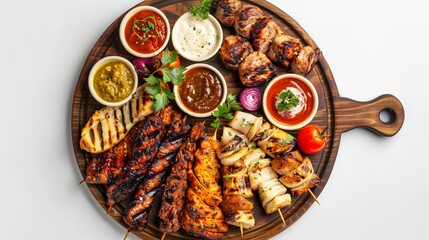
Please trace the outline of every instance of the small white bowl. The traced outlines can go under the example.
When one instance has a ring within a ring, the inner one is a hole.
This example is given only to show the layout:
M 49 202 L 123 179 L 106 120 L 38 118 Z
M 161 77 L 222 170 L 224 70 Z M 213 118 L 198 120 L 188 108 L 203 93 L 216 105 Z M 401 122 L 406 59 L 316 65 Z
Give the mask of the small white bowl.
M 91 94 L 94 98 L 96 100 L 101 104 L 105 105 L 106 106 L 118 106 L 122 105 L 130 100 L 135 92 L 136 92 L 138 84 L 138 77 L 134 67 L 131 62 L 130 62 L 126 59 L 122 57 L 116 56 L 109 56 L 101 59 L 93 66 L 89 74 L 88 79 L 88 86 Z M 113 61 L 118 61 L 126 65 L 127 67 L 130 71 L 132 75 L 134 83 L 133 86 L 132 92 L 126 98 L 122 100 L 117 102 L 113 102 L 107 101 L 101 98 L 97 93 L 94 87 L 94 78 L 97 71 L 102 65 L 106 63 Z
M 213 71 L 219 78 L 221 83 L 222 87 L 223 90 L 221 99 L 220 104 L 224 102 L 225 102 L 227 95 L 228 89 L 227 91 L 227 86 L 226 81 L 221 73 L 215 68 L 207 64 L 201 63 L 197 63 L 187 67 L 185 72 L 184 73 L 186 79 L 186 72 L 187 72 L 192 69 L 197 68 L 206 68 Z M 181 99 L 179 95 L 179 86 L 174 86 L 173 90 L 175 95 L 175 100 L 180 109 L 187 114 L 198 118 L 202 118 L 211 116 L 213 111 L 217 109 L 218 105 L 212 110 L 208 112 L 200 113 L 195 112 L 185 106 Z
M 223 39 L 223 32 L 220 24 L 213 15 L 209 15 L 208 19 L 204 19 L 204 20 L 197 16 L 192 16 L 189 11 L 180 17 L 175 23 L 172 30 L 172 42 L 174 47 L 179 53 L 183 57 L 189 60 L 197 62 L 204 61 L 214 56 L 218 51 L 221 46 Z
M 319 103 L 317 91 L 313 85 L 309 80 L 302 76 L 295 74 L 284 74 L 278 76 L 271 81 L 266 88 L 264 92 L 263 99 L 263 109 L 266 116 L 271 123 L 280 128 L 286 130 L 294 130 L 299 129 L 303 127 L 312 121 L 317 112 Z M 279 91 L 281 92 L 284 88 L 277 85 L 282 83 L 280 81 L 289 81 L 285 79 L 291 79 L 295 82 L 300 83 L 304 86 L 308 86 L 309 92 L 312 96 L 313 100 L 313 106 L 307 117 L 301 121 L 296 123 L 290 123 L 290 124 L 282 122 L 276 119 L 273 115 L 269 110 L 268 104 L 273 104 L 273 99 L 268 100 L 268 94 L 272 87 L 273 91 Z M 275 89 L 273 87 L 276 83 Z
M 131 54 L 137 57 L 145 58 L 149 58 L 154 56 L 161 52 L 167 45 L 168 44 L 171 32 L 169 22 L 167 18 L 164 13 L 157 8 L 150 6 L 139 6 L 130 10 L 123 18 L 120 25 L 119 32 L 120 39 L 122 44 L 127 51 Z M 161 16 L 166 25 L 166 37 L 165 41 L 161 47 L 155 51 L 151 53 L 141 53 L 131 48 L 127 42 L 125 35 L 125 29 L 127 24 L 131 17 L 132 17 L 137 13 L 145 10 L 154 12 Z

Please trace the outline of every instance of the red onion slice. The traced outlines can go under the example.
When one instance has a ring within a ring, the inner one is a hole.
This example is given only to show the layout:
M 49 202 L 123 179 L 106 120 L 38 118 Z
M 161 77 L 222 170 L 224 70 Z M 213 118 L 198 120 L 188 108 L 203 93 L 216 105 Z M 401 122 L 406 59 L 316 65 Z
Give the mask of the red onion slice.
M 254 87 L 249 87 L 251 88 L 244 88 L 240 94 L 240 101 L 243 107 L 244 108 L 249 111 L 254 111 L 258 110 L 261 105 L 262 100 L 262 96 L 261 92 L 258 88 Z

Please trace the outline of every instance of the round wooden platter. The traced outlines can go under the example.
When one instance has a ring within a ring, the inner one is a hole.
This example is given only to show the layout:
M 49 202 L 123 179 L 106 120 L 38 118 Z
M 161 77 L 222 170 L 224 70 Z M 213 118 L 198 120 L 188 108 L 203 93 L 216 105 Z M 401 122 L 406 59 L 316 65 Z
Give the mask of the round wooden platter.
M 326 185 L 334 165 L 342 133 L 351 129 L 360 127 L 369 129 L 382 136 L 393 136 L 399 131 L 404 120 L 404 111 L 402 105 L 398 99 L 388 93 L 368 102 L 359 102 L 346 98 L 340 97 L 331 71 L 323 55 L 323 48 L 319 62 L 307 77 L 314 84 L 319 96 L 319 106 L 317 114 L 312 123 L 328 128 L 329 135 L 326 148 L 319 154 L 310 156 L 316 172 L 321 179 L 319 186 L 312 190 L 317 197 Z M 118 55 L 131 60 L 135 58 L 122 47 L 118 33 L 120 22 L 125 13 L 111 24 L 95 44 L 85 62 L 75 89 L 72 108 L 72 134 L 74 151 L 77 163 L 83 177 L 85 176 L 86 165 L 92 156 L 79 148 L 79 143 L 81 130 L 95 110 L 102 108 L 90 95 L 87 85 L 87 77 L 92 66 L 103 56 Z M 278 214 L 266 215 L 260 203 L 258 194 L 256 192 L 252 200 L 255 205 L 254 213 L 256 220 L 256 224 L 254 228 L 244 231 L 245 239 L 266 239 L 279 233 L 298 220 L 315 201 L 308 193 L 293 198 L 291 207 L 281 209 L 287 225 L 284 226 Z M 314 49 L 318 47 L 306 32 L 291 17 L 275 6 L 266 1 L 246 0 L 243 3 L 256 5 L 262 9 L 264 13 L 278 23 L 285 33 L 300 39 L 302 45 L 311 45 Z M 150 5 L 158 8 L 164 12 L 168 18 L 172 27 L 180 15 L 188 11 L 190 4 L 198 4 L 199 1 L 189 1 L 181 0 L 165 1 L 147 0 L 138 5 Z M 160 239 L 162 235 L 158 227 L 157 213 L 159 209 L 161 189 L 153 207 L 148 225 L 143 231 L 130 231 L 142 239 Z M 216 55 L 205 62 L 215 67 L 222 72 L 227 81 L 228 91 L 238 95 L 243 87 L 240 82 L 236 72 L 229 71 L 221 64 L 220 57 Z M 106 186 L 88 184 L 89 189 L 102 207 L 107 210 L 105 202 Z M 115 205 L 109 214 L 120 224 L 124 226 L 124 235 L 128 227 L 122 220 L 122 213 L 129 202 L 125 201 Z M 239 228 L 230 226 L 228 232 L 224 235 L 224 239 L 241 239 Z M 178 233 L 167 234 L 166 239 L 193 239 L 181 229 Z M 188 122 L 205 121 L 205 125 L 209 128 L 209 133 L 213 132 L 209 125 L 215 118 L 198 119 L 188 116 Z M 223 26 L 224 36 L 234 33 L 234 29 Z M 386 121 L 381 121 L 380 114 L 382 110 L 386 112 L 390 119 Z M 181 63 L 185 67 L 193 63 L 181 57 Z M 286 72 L 279 66 L 279 74 Z M 168 48 L 173 49 L 170 38 Z M 296 131 L 289 132 L 296 136 Z M 264 91 L 265 85 L 259 87 Z M 258 114 L 264 115 L 262 109 Z M 227 123 L 224 119 L 222 126 Z

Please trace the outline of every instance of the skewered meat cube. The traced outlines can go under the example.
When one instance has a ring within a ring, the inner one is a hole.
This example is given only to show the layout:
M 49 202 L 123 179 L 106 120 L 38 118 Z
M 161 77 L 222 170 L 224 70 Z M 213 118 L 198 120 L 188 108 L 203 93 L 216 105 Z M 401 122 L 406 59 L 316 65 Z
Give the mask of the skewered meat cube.
M 297 142 L 296 138 L 284 131 L 280 129 L 277 129 L 270 137 L 262 141 L 258 142 L 258 144 L 265 153 L 274 158 L 275 158 L 282 155 L 283 153 L 291 151 L 293 149 Z
M 296 57 L 292 60 L 291 67 L 291 72 L 304 76 L 310 72 L 316 64 L 317 64 L 320 52 L 319 49 L 314 49 L 310 46 L 306 46 L 301 49 Z
M 234 71 L 238 70 L 240 63 L 253 51 L 252 44 L 244 38 L 237 36 L 233 35 L 229 35 L 225 37 L 225 38 L 219 50 L 219 55 L 224 66 L 229 69 Z
M 267 53 L 268 58 L 272 60 L 276 64 L 280 65 L 284 67 L 288 70 L 290 69 L 290 65 L 293 59 L 297 56 L 299 52 L 302 48 L 300 43 L 298 39 L 285 34 L 280 34 L 275 37 Z
M 230 212 L 225 214 L 225 219 L 226 223 L 234 226 L 243 228 L 244 229 L 249 229 L 254 227 L 255 225 L 255 219 L 252 212 L 249 210 L 237 210 L 239 211 Z
M 264 17 L 264 15 L 262 11 L 259 7 L 252 5 L 244 5 L 236 12 L 234 20 L 234 27 L 236 31 L 237 34 L 242 37 L 249 39 L 250 37 L 250 33 L 256 21 L 263 17 Z
M 303 161 L 303 158 L 298 150 L 296 150 L 292 152 L 287 152 L 276 158 L 271 162 L 271 164 L 274 170 L 280 175 L 285 175 L 292 171 L 298 167 L 300 166 Z
M 254 51 L 247 56 L 240 64 L 238 69 L 239 71 L 239 78 L 243 85 L 248 87 L 253 86 L 258 86 L 268 81 L 269 81 L 277 75 L 277 69 L 267 56 L 263 52 Z
M 251 39 L 253 44 L 252 44 L 255 50 L 264 53 L 266 53 L 268 50 L 274 37 L 283 33 L 279 26 L 278 27 L 277 23 L 272 20 L 268 17 L 264 17 L 260 19 L 253 25 L 253 27 L 251 33 Z
M 234 20 L 235 14 L 237 11 L 241 6 L 241 1 L 239 0 L 219 0 L 215 2 L 215 9 L 214 16 L 223 24 L 227 26 L 233 26 L 234 24 Z
M 229 175 L 224 175 L 223 180 L 223 194 L 226 195 L 240 195 L 246 198 L 249 198 L 253 196 L 253 193 L 250 187 L 249 176 L 246 174 L 231 174 Z
M 228 166 L 227 165 L 223 165 L 221 168 L 221 171 L 223 176 L 227 175 L 236 174 L 246 174 L 247 172 L 247 167 L 244 160 L 244 158 L 245 157 L 241 158 L 233 164 Z M 246 157 L 248 154 L 245 156 Z
M 301 195 L 301 194 L 306 192 L 310 189 L 316 186 L 320 183 L 320 178 L 315 174 L 313 174 L 309 179 L 299 186 L 294 188 L 290 189 L 293 194 L 296 195 Z
M 314 172 L 311 161 L 308 157 L 305 157 L 301 165 L 286 175 L 285 175 L 278 179 L 287 187 L 290 188 L 295 188 L 299 186 L 309 179 L 313 174 Z

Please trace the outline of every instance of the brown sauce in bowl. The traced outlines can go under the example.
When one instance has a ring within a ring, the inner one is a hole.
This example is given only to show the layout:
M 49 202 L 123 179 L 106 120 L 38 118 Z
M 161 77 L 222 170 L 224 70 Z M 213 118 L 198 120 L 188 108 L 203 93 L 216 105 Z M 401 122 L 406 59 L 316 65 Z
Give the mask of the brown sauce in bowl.
M 223 89 L 221 80 L 217 74 L 210 69 L 202 67 L 196 67 L 189 70 L 185 72 L 185 77 L 182 82 L 182 83 L 178 88 L 178 93 L 180 100 L 186 108 L 193 112 L 198 113 L 205 113 L 210 112 L 216 109 L 219 104 L 221 103 L 224 89 Z

